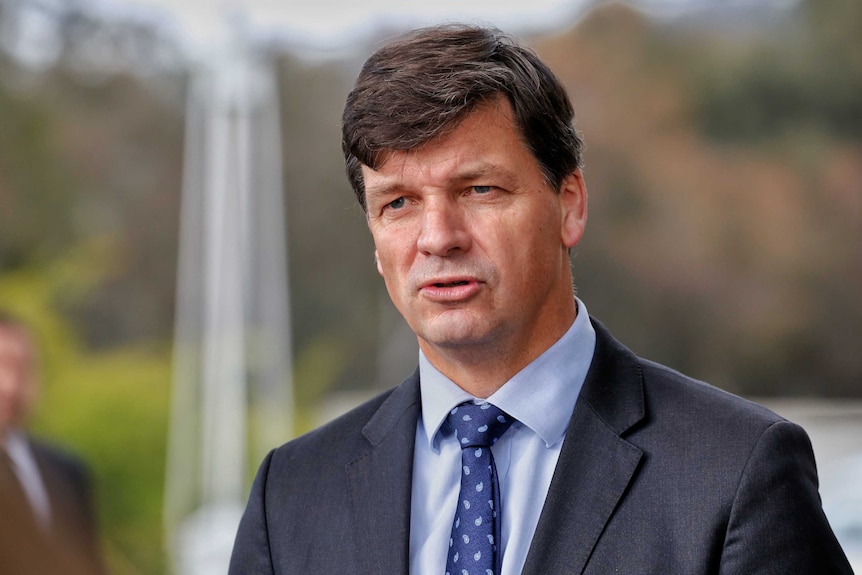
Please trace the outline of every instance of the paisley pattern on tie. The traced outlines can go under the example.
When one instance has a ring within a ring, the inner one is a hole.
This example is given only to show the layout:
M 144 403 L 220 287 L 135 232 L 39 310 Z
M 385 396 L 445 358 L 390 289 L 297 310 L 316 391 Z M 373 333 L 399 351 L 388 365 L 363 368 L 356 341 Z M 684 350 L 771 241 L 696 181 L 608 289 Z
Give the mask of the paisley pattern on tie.
M 499 571 L 497 557 L 497 541 L 499 537 L 499 491 L 494 463 L 490 448 L 514 421 L 500 409 L 488 403 L 464 403 L 453 409 L 446 420 L 453 429 L 462 449 L 462 462 L 460 492 L 449 544 L 446 575 L 497 575 Z

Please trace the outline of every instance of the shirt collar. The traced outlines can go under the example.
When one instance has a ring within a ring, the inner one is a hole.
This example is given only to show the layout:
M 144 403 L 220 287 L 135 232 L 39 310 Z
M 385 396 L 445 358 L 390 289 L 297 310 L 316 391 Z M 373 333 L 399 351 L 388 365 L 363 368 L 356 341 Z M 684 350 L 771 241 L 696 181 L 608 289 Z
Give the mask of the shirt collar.
M 24 434 L 19 429 L 12 429 L 7 432 L 5 446 L 3 446 L 11 459 L 17 464 L 27 456 L 28 448 L 28 443 Z
M 490 396 L 487 401 L 506 412 L 540 436 L 548 448 L 553 446 L 563 438 L 594 353 L 596 337 L 585 305 L 576 297 L 578 313 L 572 325 L 560 339 Z M 452 408 L 463 402 L 477 399 L 465 391 L 435 368 L 420 350 L 419 362 L 422 423 L 429 445 L 434 451 L 438 450 L 438 432 Z

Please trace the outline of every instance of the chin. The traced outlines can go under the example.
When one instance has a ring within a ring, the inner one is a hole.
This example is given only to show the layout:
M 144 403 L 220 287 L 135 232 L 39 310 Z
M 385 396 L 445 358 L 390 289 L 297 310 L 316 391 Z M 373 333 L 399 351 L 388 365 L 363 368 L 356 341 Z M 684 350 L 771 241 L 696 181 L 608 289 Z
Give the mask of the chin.
M 419 336 L 433 346 L 442 349 L 455 351 L 460 350 L 466 351 L 472 349 L 487 347 L 488 344 L 496 339 L 494 333 L 487 330 L 477 329 L 476 326 L 465 326 L 461 325 L 448 329 L 434 329 L 426 330 L 423 336 Z

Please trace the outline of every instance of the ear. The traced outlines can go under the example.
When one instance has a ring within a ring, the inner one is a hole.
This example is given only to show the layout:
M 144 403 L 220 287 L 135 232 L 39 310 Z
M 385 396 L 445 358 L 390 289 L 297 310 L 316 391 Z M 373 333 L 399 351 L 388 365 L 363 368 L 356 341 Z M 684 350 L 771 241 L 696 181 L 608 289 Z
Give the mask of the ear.
M 382 276 L 383 276 L 383 271 L 382 266 L 380 262 L 377 250 L 375 248 L 374 255 L 375 265 L 376 265 L 378 273 Z
M 559 193 L 561 205 L 561 214 L 562 218 L 561 227 L 561 237 L 563 245 L 569 250 L 579 243 L 583 235 L 587 220 L 587 192 L 582 172 L 577 168 L 563 180 Z

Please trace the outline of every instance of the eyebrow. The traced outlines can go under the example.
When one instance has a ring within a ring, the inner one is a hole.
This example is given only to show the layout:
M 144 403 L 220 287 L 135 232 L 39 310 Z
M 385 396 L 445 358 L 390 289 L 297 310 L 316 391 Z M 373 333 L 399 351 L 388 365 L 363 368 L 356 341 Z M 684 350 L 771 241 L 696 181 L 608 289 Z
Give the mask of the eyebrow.
M 365 185 L 365 192 L 366 198 L 377 196 L 387 196 L 397 191 L 401 186 L 401 184 L 397 182 L 389 182 L 374 186 Z
M 502 180 L 502 183 L 506 183 L 513 177 L 513 173 L 508 169 L 501 165 L 488 162 L 479 162 L 467 165 L 465 169 L 454 174 L 448 181 L 450 182 L 460 183 L 478 180 L 487 177 L 490 173 L 494 173 L 496 178 Z M 373 186 L 366 185 L 366 197 L 373 196 L 385 196 L 396 193 L 404 187 L 400 181 L 389 181 Z

